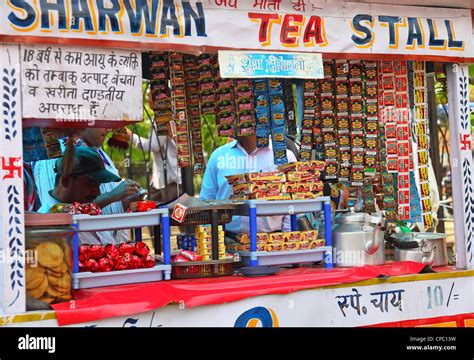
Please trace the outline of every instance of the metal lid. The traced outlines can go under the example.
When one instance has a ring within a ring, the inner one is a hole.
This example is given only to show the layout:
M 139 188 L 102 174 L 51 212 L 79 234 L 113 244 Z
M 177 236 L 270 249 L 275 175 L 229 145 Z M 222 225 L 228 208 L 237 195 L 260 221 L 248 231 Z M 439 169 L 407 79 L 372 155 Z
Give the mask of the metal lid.
M 409 242 L 413 241 L 418 242 L 419 246 L 423 246 L 424 242 L 427 240 L 431 240 L 442 239 L 446 238 L 446 234 L 442 233 L 425 233 L 413 232 L 411 233 L 397 233 L 391 234 L 391 238 L 395 239 L 400 241 Z
M 26 228 L 26 232 L 25 232 L 27 239 L 37 239 L 37 238 L 41 240 L 45 239 L 46 240 L 51 237 L 72 237 L 75 232 L 75 228 L 71 226 L 58 226 L 54 227 L 50 226 L 38 227 L 30 227 Z
M 364 223 L 365 221 L 365 213 L 354 213 L 350 212 L 352 213 L 343 214 L 336 218 L 336 222 L 339 223 Z

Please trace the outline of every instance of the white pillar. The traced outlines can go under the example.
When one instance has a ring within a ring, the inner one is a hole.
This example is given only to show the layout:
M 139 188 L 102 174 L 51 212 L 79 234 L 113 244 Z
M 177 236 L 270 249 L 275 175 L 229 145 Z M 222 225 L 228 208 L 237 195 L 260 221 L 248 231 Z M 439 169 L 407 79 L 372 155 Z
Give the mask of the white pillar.
M 23 164 L 21 104 L 20 60 L 19 45 L 2 45 L 0 47 L 0 182 L 0 252 L 1 258 L 0 307 L 2 312 L 6 314 L 20 313 L 25 311 L 25 284 L 24 263 L 25 241 L 23 190 Z
M 447 68 L 448 84 L 448 96 L 450 139 L 452 179 L 455 239 L 457 267 L 464 269 L 474 269 L 474 173 L 471 146 L 471 131 L 469 97 L 469 79 L 468 64 L 448 64 Z

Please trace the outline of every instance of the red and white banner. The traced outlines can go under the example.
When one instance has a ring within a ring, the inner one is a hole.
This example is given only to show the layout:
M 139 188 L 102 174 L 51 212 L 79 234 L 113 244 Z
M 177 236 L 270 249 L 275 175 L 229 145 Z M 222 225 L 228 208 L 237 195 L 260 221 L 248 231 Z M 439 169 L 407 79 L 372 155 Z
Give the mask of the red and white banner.
M 203 2 L 192 0 L 130 0 L 86 1 L 58 0 L 53 3 L 33 0 L 8 0 L 0 4 L 0 41 L 62 43 L 85 45 L 150 49 L 164 49 L 169 48 L 199 51 L 211 48 L 227 48 L 257 50 L 276 50 L 367 55 L 383 54 L 421 56 L 426 59 L 440 57 L 453 60 L 473 57 L 471 12 L 469 10 L 353 3 L 329 3 L 319 0 L 208 0 Z

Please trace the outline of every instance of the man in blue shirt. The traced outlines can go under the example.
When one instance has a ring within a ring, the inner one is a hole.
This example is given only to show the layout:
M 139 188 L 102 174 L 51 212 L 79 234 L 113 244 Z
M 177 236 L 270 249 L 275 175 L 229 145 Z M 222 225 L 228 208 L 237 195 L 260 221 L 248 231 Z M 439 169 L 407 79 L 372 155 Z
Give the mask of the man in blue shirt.
M 232 193 L 232 187 L 229 185 L 225 176 L 245 173 L 258 172 L 267 172 L 276 171 L 277 167 L 274 163 L 274 157 L 271 142 L 269 147 L 261 148 L 256 148 L 256 135 L 251 136 L 240 137 L 220 147 L 213 152 L 207 164 L 201 188 L 200 197 L 203 200 L 214 199 L 220 200 L 229 199 Z M 290 220 L 289 216 L 270 216 L 268 217 L 259 217 L 257 221 L 257 231 L 262 232 L 285 231 L 290 231 Z M 226 231 L 237 233 L 249 233 L 249 224 L 248 217 L 244 217 L 234 216 L 232 222 L 226 225 Z M 296 162 L 296 157 L 292 152 L 287 150 L 287 157 L 289 162 Z
M 49 196 L 38 211 L 40 213 L 49 213 L 52 207 L 59 203 L 74 203 L 72 202 L 87 203 L 94 202 L 100 194 L 100 185 L 106 183 L 117 182 L 121 180 L 120 177 L 106 169 L 102 160 L 98 153 L 94 150 L 85 146 L 76 146 L 71 172 L 66 175 L 63 171 L 63 158 L 55 160 L 54 172 L 56 177 L 54 189 L 49 191 Z M 101 235 L 102 232 L 80 232 L 79 236 L 80 244 L 102 244 L 115 243 L 115 238 Z
M 138 200 L 135 196 L 139 190 L 139 186 L 135 181 L 126 179 L 119 182 L 101 183 L 99 196 L 94 201 L 102 210 L 103 215 L 124 213 L 132 201 Z M 37 161 L 33 166 L 33 172 L 39 197 L 42 203 L 50 204 L 54 200 L 51 199 L 50 190 L 54 189 L 56 174 L 54 170 L 56 159 Z M 96 151 L 104 163 L 105 169 L 119 177 L 119 172 L 110 157 L 102 150 L 102 145 L 110 129 L 102 128 L 86 128 L 81 135 L 81 139 L 77 139 L 76 146 L 86 146 Z M 129 230 L 115 230 L 98 232 L 100 238 L 106 243 L 113 243 L 118 244 L 129 240 Z

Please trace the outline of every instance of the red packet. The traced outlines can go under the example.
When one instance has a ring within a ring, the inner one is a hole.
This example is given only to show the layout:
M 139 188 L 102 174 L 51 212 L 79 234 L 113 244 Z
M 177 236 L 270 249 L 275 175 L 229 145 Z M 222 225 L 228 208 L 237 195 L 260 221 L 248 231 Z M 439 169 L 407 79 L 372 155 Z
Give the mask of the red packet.
M 400 142 L 402 143 L 397 143 L 397 155 L 400 157 L 405 157 L 409 156 L 409 146 L 408 142 Z
M 406 205 L 404 206 L 400 206 L 398 209 L 398 219 L 404 221 L 406 221 L 410 220 L 410 205 Z
M 397 124 L 407 124 L 408 126 L 409 118 L 409 113 L 408 109 L 398 109 L 396 118 L 397 120 Z
M 393 124 L 387 123 L 385 129 L 386 139 L 388 140 L 393 139 L 397 139 L 397 128 L 395 124 Z
M 398 193 L 398 204 L 402 205 L 409 204 L 410 204 L 410 193 L 409 189 L 405 189 L 403 190 L 399 190 Z
M 178 204 L 175 205 L 171 218 L 179 222 L 183 222 L 184 219 L 186 214 L 187 209 L 188 208 L 183 205 L 178 203 Z
M 409 139 L 409 129 L 408 125 L 401 125 L 397 126 L 397 140 L 400 141 L 408 141 Z
M 393 66 L 395 75 L 399 76 L 400 75 L 407 75 L 407 65 L 406 61 L 394 61 Z
M 410 185 L 409 180 L 409 174 L 398 174 L 397 180 L 397 184 L 399 189 L 409 189 Z
M 397 159 L 398 165 L 398 172 L 401 173 L 408 173 L 409 171 L 409 158 L 399 158 Z
M 396 77 L 395 82 L 395 86 L 396 92 L 406 92 L 408 88 L 407 81 L 406 77 Z
M 384 106 L 388 107 L 389 106 L 394 106 L 395 104 L 395 96 L 394 92 L 389 92 L 384 94 Z
M 382 73 L 386 74 L 388 73 L 392 73 L 394 72 L 394 68 L 393 63 L 392 61 L 383 61 L 382 64 Z
M 396 107 L 399 108 L 405 108 L 407 107 L 408 97 L 406 93 L 402 93 L 400 94 L 396 94 L 395 99 Z
M 396 157 L 394 158 L 387 158 L 387 168 L 388 172 L 397 172 L 398 168 L 398 162 Z
M 382 82 L 383 80 L 383 90 L 386 91 L 394 90 L 395 86 L 394 84 L 394 80 L 392 75 L 387 75 L 389 76 L 384 76 Z
M 386 145 L 387 154 L 390 155 L 397 155 L 398 153 L 398 149 L 397 142 L 392 140 L 387 140 Z

